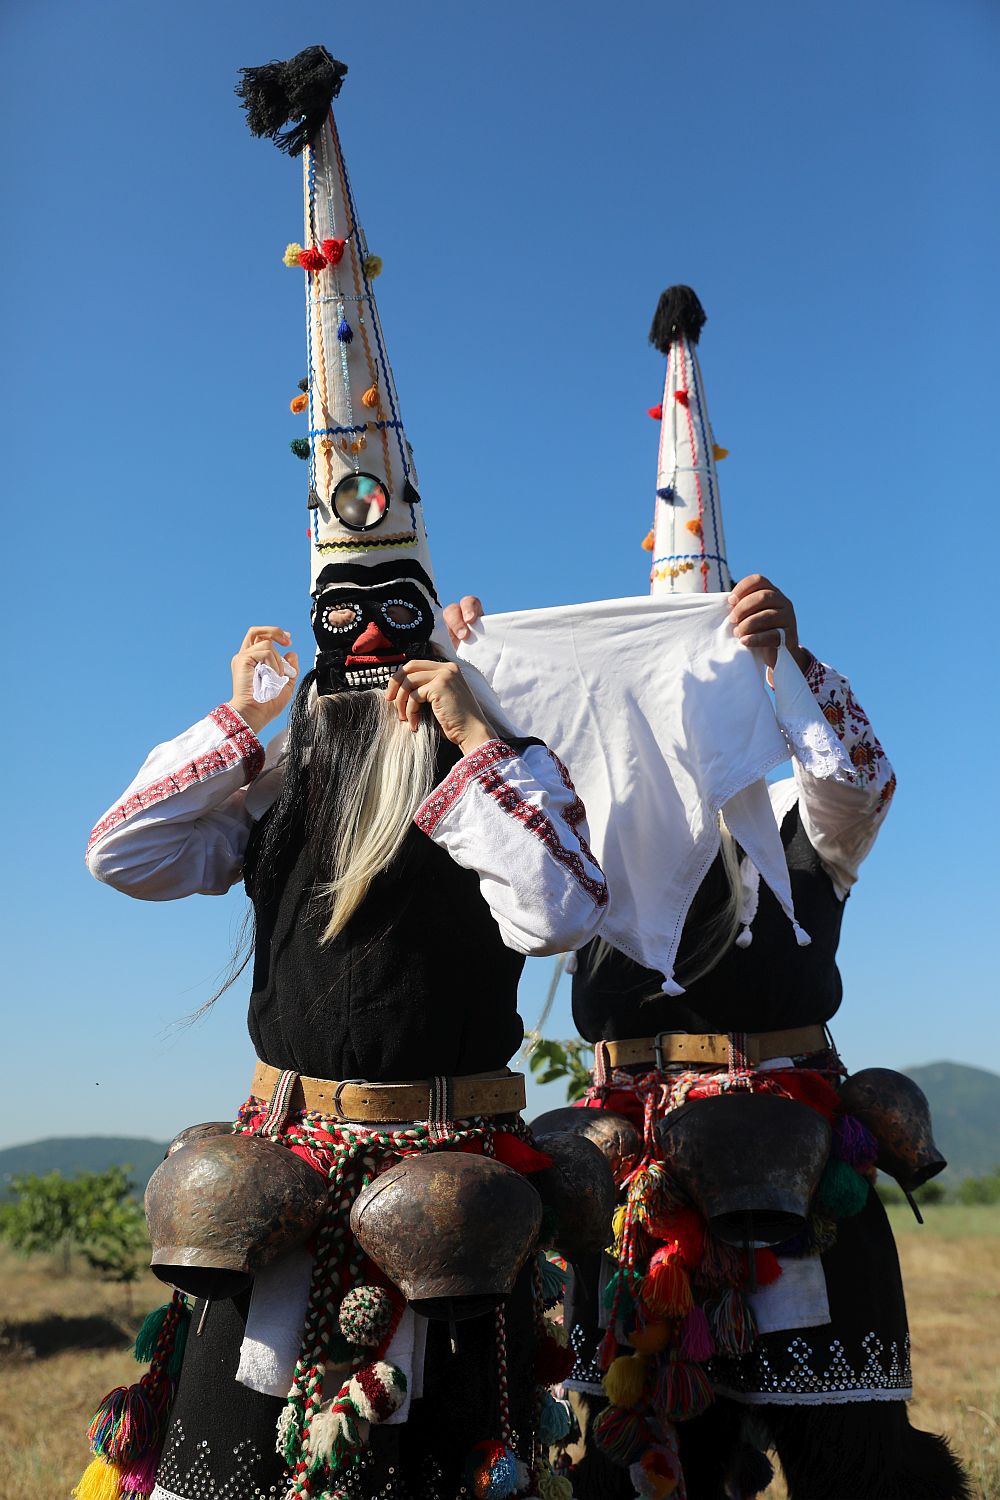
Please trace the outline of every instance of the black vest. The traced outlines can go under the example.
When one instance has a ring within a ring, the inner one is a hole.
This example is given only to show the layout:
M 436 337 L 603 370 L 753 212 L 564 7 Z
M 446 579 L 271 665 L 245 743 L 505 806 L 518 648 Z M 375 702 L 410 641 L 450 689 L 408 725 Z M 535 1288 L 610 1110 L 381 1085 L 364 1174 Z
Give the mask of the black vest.
M 573 1015 L 579 1033 L 589 1041 L 648 1037 L 661 1030 L 713 1032 L 774 1030 L 828 1021 L 839 1007 L 843 987 L 836 962 L 843 906 L 803 829 L 797 807 L 786 816 L 781 829 L 797 920 L 813 940 L 809 946 L 798 947 L 789 920 L 762 880 L 758 908 L 752 927 L 753 939 L 748 949 L 731 945 L 709 972 L 691 983 L 681 997 L 671 998 L 660 991 L 661 977 L 614 950 L 595 967 L 593 942 L 580 952 L 573 982 Z M 685 962 L 697 947 L 699 927 L 725 899 L 727 881 L 719 858 L 700 887 L 685 924 L 675 970 L 682 985 Z
M 315 874 L 301 834 L 290 845 L 276 898 L 255 907 L 256 941 L 248 1028 L 259 1057 L 270 1065 L 312 1076 L 389 1082 L 486 1071 L 504 1067 L 522 1042 L 523 1027 L 516 1008 L 517 985 L 525 959 L 505 946 L 496 923 L 480 892 L 477 872 L 459 867 L 448 854 L 414 826 L 394 863 L 373 882 L 364 901 L 336 940 L 324 946 L 319 941 L 325 920 L 314 899 Z M 246 881 L 251 900 L 261 822 L 247 852 Z

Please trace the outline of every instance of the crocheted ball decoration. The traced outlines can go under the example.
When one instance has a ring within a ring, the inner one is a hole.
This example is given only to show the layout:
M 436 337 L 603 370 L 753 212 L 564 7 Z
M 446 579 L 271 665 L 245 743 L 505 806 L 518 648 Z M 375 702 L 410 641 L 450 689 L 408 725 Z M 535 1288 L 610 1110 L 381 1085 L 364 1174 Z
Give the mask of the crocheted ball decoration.
M 519 1462 L 514 1451 L 499 1441 L 491 1440 L 477 1443 L 470 1453 L 466 1462 L 466 1480 L 476 1500 L 503 1500 L 517 1493 L 521 1479 Z
M 349 1382 L 348 1393 L 360 1418 L 373 1424 L 383 1422 L 397 1411 L 405 1399 L 408 1381 L 402 1371 L 387 1362 L 378 1361 L 364 1367 L 355 1374 Z
M 676 1491 L 680 1480 L 681 1470 L 678 1456 L 663 1446 L 654 1446 L 646 1451 L 640 1460 L 629 1466 L 629 1476 L 641 1500 L 662 1500 Z
M 340 1306 L 339 1317 L 340 1332 L 350 1344 L 376 1347 L 389 1329 L 393 1314 L 393 1303 L 390 1295 L 385 1288 L 369 1285 L 360 1285 L 351 1289 L 345 1296 Z

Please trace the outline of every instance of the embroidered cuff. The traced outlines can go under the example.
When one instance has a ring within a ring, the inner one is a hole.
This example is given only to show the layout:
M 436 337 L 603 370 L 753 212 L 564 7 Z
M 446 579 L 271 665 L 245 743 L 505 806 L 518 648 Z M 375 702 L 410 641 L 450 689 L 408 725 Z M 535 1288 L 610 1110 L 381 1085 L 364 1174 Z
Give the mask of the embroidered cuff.
M 227 704 L 222 704 L 207 716 L 225 737 L 219 746 L 189 760 L 170 773 L 155 780 L 142 787 L 111 809 L 93 829 L 88 840 L 87 851 L 111 830 L 137 814 L 172 796 L 242 763 L 245 783 L 253 781 L 264 765 L 265 751 L 256 735 L 239 715 Z
M 438 787 L 434 789 L 417 810 L 414 821 L 419 829 L 431 837 L 441 819 L 460 799 L 470 784 L 500 762 L 514 757 L 516 752 L 502 740 L 491 740 L 455 765 Z

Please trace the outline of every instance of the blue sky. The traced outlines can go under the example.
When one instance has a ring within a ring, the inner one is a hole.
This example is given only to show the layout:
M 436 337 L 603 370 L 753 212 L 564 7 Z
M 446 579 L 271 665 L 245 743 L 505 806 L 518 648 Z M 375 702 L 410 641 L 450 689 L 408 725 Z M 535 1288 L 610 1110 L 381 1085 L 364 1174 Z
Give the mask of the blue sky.
M 1000 1069 L 995 855 L 998 223 L 996 180 L 1000 14 L 992 0 L 849 0 L 835 7 L 735 0 L 474 4 L 295 4 L 35 0 L 0 17 L 6 232 L 0 244 L 7 388 L 0 412 L 6 519 L 8 780 L 4 875 L 7 1083 L 0 1144 L 59 1132 L 168 1135 L 194 1120 L 229 1115 L 243 1096 L 252 1063 L 240 986 L 194 1029 L 172 1026 L 209 995 L 243 911 L 241 893 L 160 906 L 131 902 L 89 880 L 81 860 L 88 830 L 155 744 L 229 696 L 228 662 L 248 623 L 281 623 L 309 648 L 303 469 L 286 447 L 300 427 L 287 408 L 304 365 L 300 279 L 279 258 L 302 224 L 299 167 L 248 135 L 232 92 L 237 69 L 322 41 L 351 66 L 337 114 L 369 245 L 386 259 L 377 291 L 445 594 L 474 588 L 497 610 L 644 592 L 657 434 L 645 409 L 659 399 L 662 363 L 645 338 L 659 290 L 674 280 L 693 283 L 710 314 L 700 351 L 716 435 L 732 454 L 720 473 L 731 562 L 768 573 L 796 600 L 803 642 L 849 674 L 900 774 L 897 804 L 848 908 L 842 957 L 847 996 L 835 1032 L 852 1067 L 951 1059 Z M 548 980 L 549 961 L 529 963 L 521 1012 L 532 1022 Z M 552 1030 L 568 1035 L 568 996 L 560 995 Z

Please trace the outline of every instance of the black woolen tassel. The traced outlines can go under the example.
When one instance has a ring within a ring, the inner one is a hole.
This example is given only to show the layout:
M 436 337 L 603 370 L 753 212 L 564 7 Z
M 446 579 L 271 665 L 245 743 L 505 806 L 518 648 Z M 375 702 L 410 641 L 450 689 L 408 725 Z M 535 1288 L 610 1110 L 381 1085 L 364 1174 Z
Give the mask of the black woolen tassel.
M 697 344 L 701 330 L 706 321 L 706 314 L 696 294 L 689 286 L 675 285 L 665 290 L 660 296 L 650 331 L 649 340 L 661 353 L 666 354 L 674 341 L 683 336 L 692 344 Z
M 248 126 L 255 136 L 271 138 L 280 149 L 292 156 L 297 156 L 321 128 L 333 98 L 338 96 L 348 68 L 321 46 L 312 46 L 287 61 L 274 61 L 261 66 L 241 69 L 235 91 L 246 113 Z

